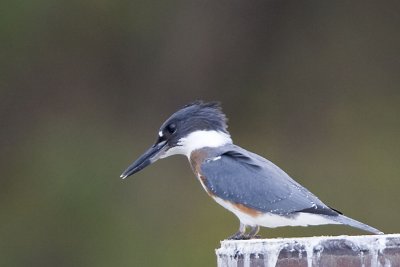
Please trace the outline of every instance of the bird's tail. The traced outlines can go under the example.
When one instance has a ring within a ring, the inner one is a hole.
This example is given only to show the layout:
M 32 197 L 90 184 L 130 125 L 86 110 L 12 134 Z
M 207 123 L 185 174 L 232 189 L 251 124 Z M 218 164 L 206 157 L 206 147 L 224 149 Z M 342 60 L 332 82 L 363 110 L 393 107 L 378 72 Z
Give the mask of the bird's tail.
M 383 232 L 377 229 L 365 224 L 358 221 L 350 218 L 346 216 L 343 215 L 339 215 L 334 217 L 333 216 L 329 216 L 330 219 L 342 224 L 348 225 L 371 233 L 378 234 L 384 234 Z

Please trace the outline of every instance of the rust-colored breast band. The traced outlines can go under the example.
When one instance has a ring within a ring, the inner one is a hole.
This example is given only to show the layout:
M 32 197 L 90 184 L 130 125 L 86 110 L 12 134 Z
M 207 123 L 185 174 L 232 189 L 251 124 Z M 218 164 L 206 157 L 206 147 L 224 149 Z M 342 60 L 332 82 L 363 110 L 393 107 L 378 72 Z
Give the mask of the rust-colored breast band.
M 207 152 L 205 150 L 199 149 L 194 151 L 193 151 L 190 156 L 190 162 L 192 169 L 195 173 L 196 175 L 200 174 L 201 176 L 201 165 L 207 156 Z
M 242 204 L 234 203 L 231 204 L 236 207 L 236 208 L 244 213 L 245 213 L 253 217 L 256 217 L 262 215 L 262 212 L 259 211 L 252 208 L 246 206 Z

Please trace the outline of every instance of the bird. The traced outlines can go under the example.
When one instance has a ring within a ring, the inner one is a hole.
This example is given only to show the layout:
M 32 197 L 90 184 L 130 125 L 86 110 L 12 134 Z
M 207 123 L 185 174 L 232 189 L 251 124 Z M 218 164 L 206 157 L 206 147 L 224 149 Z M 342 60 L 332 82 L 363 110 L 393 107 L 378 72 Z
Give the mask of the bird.
M 219 204 L 234 214 L 238 218 L 240 223 L 238 231 L 226 239 L 239 240 L 257 238 L 260 226 L 271 228 L 287 226 L 300 226 L 334 224 L 346 225 L 375 234 L 384 234 L 380 230 L 345 216 L 339 211 L 328 206 L 307 189 L 301 185 L 275 164 L 265 158 L 234 144 L 230 134 L 227 129 L 227 118 L 222 110 L 220 102 L 206 102 L 198 100 L 186 105 L 171 115 L 161 126 L 155 143 L 119 176 L 124 179 L 140 171 L 157 160 L 174 155 L 182 155 L 186 156 L 195 175 L 206 192 L 212 198 Z

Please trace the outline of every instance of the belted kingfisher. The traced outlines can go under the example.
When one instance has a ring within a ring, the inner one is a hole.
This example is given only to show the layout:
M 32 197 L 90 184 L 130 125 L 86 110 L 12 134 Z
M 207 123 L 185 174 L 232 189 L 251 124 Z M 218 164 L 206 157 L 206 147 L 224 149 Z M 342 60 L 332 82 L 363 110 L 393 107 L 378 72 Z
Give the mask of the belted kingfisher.
M 300 226 L 330 224 L 344 224 L 376 234 L 384 233 L 372 227 L 345 216 L 340 212 L 326 205 L 308 190 L 295 181 L 287 174 L 277 166 L 268 160 L 258 155 L 233 144 L 231 137 L 227 129 L 227 119 L 218 102 L 205 103 L 201 101 L 197 101 L 183 107 L 176 112 L 161 125 L 156 142 L 150 148 L 122 173 L 121 178 L 125 178 L 139 171 L 159 159 L 178 154 L 185 155 L 189 160 L 192 170 L 207 193 L 218 203 L 236 215 L 240 222 L 239 230 L 228 239 L 248 239 L 256 237 L 260 227 Z M 245 233 L 248 226 L 250 228 L 249 232 Z

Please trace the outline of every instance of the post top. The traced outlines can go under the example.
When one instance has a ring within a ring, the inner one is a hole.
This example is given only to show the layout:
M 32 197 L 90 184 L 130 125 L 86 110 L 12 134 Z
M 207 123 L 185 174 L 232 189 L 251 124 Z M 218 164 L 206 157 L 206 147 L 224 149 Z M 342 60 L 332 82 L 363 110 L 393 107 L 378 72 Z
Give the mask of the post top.
M 225 240 L 221 241 L 221 247 L 216 252 L 218 259 L 218 266 L 236 266 L 240 261 L 245 266 L 279 266 L 279 261 L 291 260 L 302 261 L 307 261 L 307 266 L 320 266 L 317 262 L 325 262 L 321 266 L 336 266 L 333 260 L 340 260 L 342 264 L 344 259 L 350 262 L 357 262 L 370 261 L 372 266 L 379 266 L 379 262 L 383 264 L 389 263 L 393 266 L 400 266 L 400 234 L 387 234 L 385 235 L 370 235 L 350 236 L 346 235 L 336 236 L 326 236 L 283 238 L 262 239 L 240 240 Z M 255 261 L 257 264 L 250 264 Z M 394 264 L 398 261 L 399 265 Z

